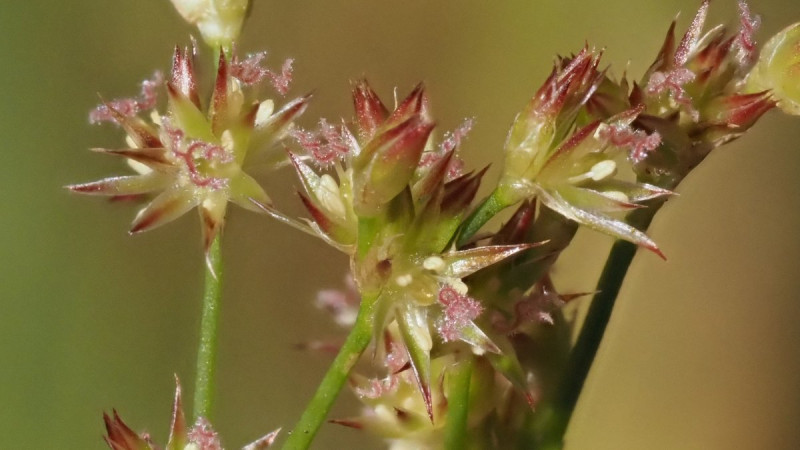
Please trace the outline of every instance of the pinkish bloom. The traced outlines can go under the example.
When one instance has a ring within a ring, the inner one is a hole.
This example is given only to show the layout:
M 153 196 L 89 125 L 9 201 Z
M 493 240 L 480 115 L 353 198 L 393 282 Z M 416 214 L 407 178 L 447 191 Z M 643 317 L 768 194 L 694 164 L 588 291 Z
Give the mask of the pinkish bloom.
M 760 25 L 761 20 L 759 16 L 751 13 L 748 4 L 743 0 L 739 0 L 738 4 L 740 23 L 740 29 L 734 40 L 734 46 L 737 50 L 737 58 L 742 65 L 748 65 L 753 62 L 756 56 L 756 42 L 754 36 Z
M 599 130 L 600 137 L 607 140 L 609 145 L 627 149 L 630 161 L 635 164 L 644 160 L 648 154 L 657 148 L 661 143 L 661 135 L 657 132 L 647 134 L 644 130 L 632 128 L 628 123 L 620 122 L 613 122 L 610 125 Z M 643 109 L 643 105 L 638 111 L 637 116 Z
M 312 132 L 296 127 L 289 134 L 307 154 L 311 156 L 313 161 L 321 168 L 329 167 L 336 162 L 343 160 L 351 150 L 350 144 L 349 133 L 344 125 L 336 126 L 329 124 L 326 119 L 320 119 L 317 130 Z
M 337 324 L 344 327 L 349 327 L 354 324 L 357 316 L 360 300 L 360 296 L 352 276 L 349 273 L 345 278 L 345 289 L 326 289 L 318 292 L 315 305 L 331 314 Z
M 207 419 L 200 417 L 188 433 L 187 437 L 188 441 L 203 450 L 222 450 L 221 444 L 217 433 L 213 429 L 210 423 Z
M 254 179 L 243 170 L 255 159 L 253 153 L 270 149 L 285 137 L 294 119 L 305 110 L 309 97 L 296 99 L 275 113 L 272 101 L 256 102 L 245 101 L 244 83 L 235 76 L 251 77 L 254 64 L 231 67 L 224 53 L 219 53 L 219 65 L 208 111 L 201 109 L 193 63 L 195 52 L 194 47 L 181 50 L 176 46 L 170 80 L 165 84 L 169 102 L 166 113 L 160 114 L 156 108 L 156 89 L 161 83 L 159 76 L 143 83 L 141 97 L 102 104 L 89 115 L 92 121 L 110 120 L 126 131 L 128 148 L 95 150 L 103 153 L 124 158 L 134 171 L 134 175 L 112 177 L 94 182 L 69 186 L 74 192 L 115 197 L 125 197 L 156 194 L 154 199 L 138 213 L 131 227 L 131 234 L 145 231 L 166 223 L 197 207 L 202 221 L 204 244 L 206 249 L 221 230 L 229 201 L 252 211 L 261 212 L 270 208 L 271 202 L 268 196 Z M 149 111 L 149 118 L 139 117 Z
M 181 388 L 176 378 L 176 390 L 173 403 L 170 431 L 166 450 L 223 450 L 219 437 L 210 424 L 205 418 L 200 417 L 191 429 L 187 429 L 186 422 L 182 407 Z M 103 415 L 107 434 L 103 438 L 112 450 L 158 450 L 162 448 L 154 444 L 147 434 L 137 434 L 122 421 L 115 410 L 113 416 Z M 275 440 L 280 429 L 278 429 L 245 446 L 241 450 L 263 450 L 269 447 Z
M 653 96 L 659 96 L 666 92 L 668 92 L 672 99 L 677 103 L 688 109 L 696 117 L 697 113 L 692 106 L 692 99 L 685 91 L 684 86 L 695 79 L 696 75 L 691 70 L 683 68 L 676 68 L 666 72 L 657 71 L 651 75 L 646 88 L 647 94 Z
M 245 86 L 252 86 L 260 83 L 265 79 L 269 79 L 272 85 L 279 94 L 284 95 L 288 92 L 290 84 L 292 80 L 292 71 L 293 59 L 288 59 L 284 62 L 280 72 L 275 72 L 260 65 L 261 61 L 265 59 L 267 54 L 266 52 L 258 52 L 241 61 L 235 55 L 231 61 L 231 76 L 237 79 Z
M 157 99 L 157 90 L 163 83 L 163 76 L 160 72 L 156 72 L 151 79 L 146 80 L 141 83 L 141 91 L 139 96 L 134 98 L 127 98 L 115 99 L 108 103 L 100 105 L 90 112 L 89 117 L 89 121 L 93 124 L 101 122 L 116 122 L 114 111 L 126 117 L 132 117 L 142 111 L 150 110 L 156 107 Z
M 464 174 L 464 161 L 454 154 L 474 125 L 474 119 L 470 118 L 464 120 L 460 126 L 451 132 L 446 133 L 437 150 L 427 151 L 422 154 L 418 166 L 421 169 L 427 169 L 432 167 L 444 159 L 448 159 L 445 168 L 446 172 L 445 181 L 450 181 L 456 179 Z
M 445 342 L 456 341 L 463 338 L 462 330 L 468 326 L 470 322 L 474 320 L 483 312 L 483 308 L 479 302 L 473 298 L 460 294 L 457 290 L 450 286 L 445 286 L 439 292 L 438 300 L 443 307 L 443 316 L 437 321 L 435 325 L 440 335 Z

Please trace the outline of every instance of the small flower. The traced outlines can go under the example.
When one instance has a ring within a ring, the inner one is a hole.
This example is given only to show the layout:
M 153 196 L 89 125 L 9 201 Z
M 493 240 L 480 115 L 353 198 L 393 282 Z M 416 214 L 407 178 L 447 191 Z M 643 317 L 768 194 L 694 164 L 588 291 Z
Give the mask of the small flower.
M 595 121 L 579 129 L 557 146 L 542 146 L 533 150 L 523 170 L 513 165 L 523 161 L 512 155 L 522 152 L 521 148 L 507 150 L 506 166 L 498 190 L 500 199 L 510 206 L 523 198 L 536 197 L 546 206 L 573 221 L 617 238 L 627 240 L 653 251 L 663 257 L 656 244 L 644 233 L 608 214 L 636 209 L 640 202 L 671 194 L 670 192 L 648 184 L 625 181 L 616 178 L 619 162 L 617 156 L 625 152 L 632 163 L 640 162 L 661 144 L 660 135 L 633 128 L 632 124 L 645 107 L 641 106 L 621 113 L 605 121 Z
M 180 384 L 176 377 L 176 390 L 173 405 L 169 439 L 164 450 L 223 450 L 219 437 L 207 420 L 201 417 L 191 428 L 187 429 L 185 417 L 182 409 L 181 390 Z M 158 450 L 162 447 L 154 445 L 148 434 L 137 434 L 126 425 L 114 410 L 112 416 L 103 414 L 107 434 L 103 438 L 112 450 Z M 262 450 L 267 448 L 275 441 L 280 428 L 245 446 L 241 450 Z
M 232 70 L 223 51 L 219 55 L 219 67 L 208 112 L 201 109 L 193 65 L 194 48 L 181 51 L 176 47 L 170 81 L 166 84 L 169 104 L 166 113 L 162 115 L 156 109 L 155 88 L 160 82 L 158 76 L 144 83 L 140 98 L 117 100 L 102 104 L 90 114 L 91 122 L 110 121 L 121 126 L 127 135 L 128 149 L 95 149 L 99 152 L 124 158 L 137 174 L 109 178 L 95 182 L 69 186 L 75 192 L 113 197 L 160 193 L 138 213 L 131 228 L 131 233 L 146 231 L 175 219 L 197 206 L 203 225 L 204 243 L 206 250 L 222 228 L 228 201 L 257 213 L 271 206 L 270 198 L 244 168 L 256 161 L 257 154 L 270 149 L 287 135 L 293 120 L 305 110 L 309 97 L 293 100 L 277 112 L 273 112 L 273 101 L 251 102 L 243 90 L 243 86 L 261 81 L 251 73 L 258 64 Z M 138 116 L 149 110 L 149 121 Z

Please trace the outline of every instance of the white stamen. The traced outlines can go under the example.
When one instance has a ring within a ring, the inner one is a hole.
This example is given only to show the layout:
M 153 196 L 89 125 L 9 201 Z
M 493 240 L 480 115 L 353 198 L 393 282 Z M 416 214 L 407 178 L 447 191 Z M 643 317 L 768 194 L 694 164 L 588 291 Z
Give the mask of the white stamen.
M 150 114 L 150 118 L 153 123 L 159 126 L 162 126 L 162 120 L 160 115 L 159 115 L 157 111 L 153 110 Z
M 338 185 L 334 178 L 328 174 L 323 174 L 320 178 L 320 182 L 318 187 L 315 192 L 317 198 L 323 207 L 329 214 L 333 215 L 335 219 L 342 221 L 346 221 L 346 209 L 341 197 L 341 193 Z
M 138 147 L 136 143 L 132 137 L 126 134 L 125 141 L 129 148 L 138 148 Z
M 476 346 L 472 345 L 474 346 L 470 346 L 470 348 L 473 354 L 477 356 L 481 356 L 485 354 L 486 352 L 483 348 Z
M 140 162 L 132 159 L 127 159 L 127 164 L 135 171 L 141 175 L 144 175 L 152 172 L 152 169 Z
M 461 279 L 453 278 L 447 280 L 447 284 L 457 291 L 460 295 L 465 296 L 468 292 L 468 287 Z
M 605 179 L 614 174 L 616 170 L 616 165 L 615 161 L 611 160 L 603 160 L 593 165 L 589 172 L 591 179 L 595 181 L 600 181 Z
M 406 274 L 398 276 L 395 279 L 396 284 L 401 287 L 406 287 L 412 283 L 413 279 L 412 275 L 410 274 Z
M 423 262 L 423 267 L 428 270 L 432 271 L 436 273 L 441 273 L 446 267 L 444 260 L 440 257 L 436 256 L 432 256 L 427 258 Z
M 259 127 L 263 125 L 272 115 L 274 111 L 274 102 L 269 99 L 260 103 L 256 114 L 255 123 L 255 127 Z
M 614 200 L 624 203 L 630 203 L 630 200 L 628 196 L 624 193 L 620 191 L 604 191 L 603 195 Z
M 232 134 L 229 130 L 225 130 L 221 135 L 220 139 L 221 145 L 227 152 L 232 153 L 234 149 L 234 140 Z

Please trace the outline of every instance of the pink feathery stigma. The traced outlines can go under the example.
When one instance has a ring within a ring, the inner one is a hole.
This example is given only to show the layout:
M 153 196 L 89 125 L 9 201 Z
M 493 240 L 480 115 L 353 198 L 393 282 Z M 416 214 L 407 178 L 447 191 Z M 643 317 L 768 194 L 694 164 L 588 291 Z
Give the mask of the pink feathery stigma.
M 243 84 L 247 86 L 257 84 L 267 77 L 267 69 L 260 65 L 261 61 L 264 60 L 267 54 L 266 52 L 260 52 L 249 56 L 240 62 L 236 57 L 232 62 L 230 68 L 231 76 L 238 79 Z
M 163 119 L 162 124 L 167 136 L 168 141 L 167 142 L 168 146 L 173 152 L 177 152 L 181 149 L 184 137 L 184 132 L 180 129 L 171 125 L 171 121 L 168 119 Z
M 386 365 L 390 374 L 395 374 L 403 369 L 409 361 L 408 358 L 408 353 L 403 347 L 403 346 L 395 342 L 390 343 L 390 350 L 386 356 Z
M 678 68 L 665 72 L 654 72 L 651 76 L 646 87 L 646 91 L 648 95 L 660 95 L 665 92 L 669 92 L 672 97 L 676 102 L 684 107 L 692 116 L 696 120 L 698 116 L 698 112 L 693 107 L 691 98 L 684 89 L 684 85 L 694 80 L 696 76 L 691 70 L 683 68 Z
M 478 301 L 468 296 L 462 295 L 451 286 L 444 286 L 439 293 L 439 302 L 443 307 L 444 317 L 436 321 L 436 328 L 443 340 L 448 342 L 461 339 L 461 330 L 483 312 L 483 308 Z
M 681 67 L 685 65 L 695 48 L 700 37 L 706 18 L 709 6 L 709 0 L 704 0 L 694 18 L 689 28 L 683 37 L 674 55 L 674 63 L 675 67 Z
M 398 388 L 400 373 L 405 368 L 408 363 L 408 353 L 402 345 L 391 341 L 388 353 L 385 358 L 385 362 L 389 375 L 382 379 L 373 378 L 369 380 L 368 386 L 356 388 L 356 392 L 360 397 L 374 399 L 393 392 Z
M 465 164 L 463 160 L 453 154 L 447 167 L 447 171 L 445 175 L 445 182 L 458 178 L 463 175 Z M 418 164 L 418 168 L 427 168 L 432 166 L 441 160 L 445 155 L 445 153 L 434 151 L 423 153 Z
M 342 326 L 352 326 L 357 315 L 358 307 L 360 298 L 354 283 L 352 276 L 347 276 L 346 279 L 347 288 L 343 290 L 333 289 L 329 289 L 318 291 L 316 302 L 316 306 L 326 311 L 332 315 L 336 323 Z
M 474 118 L 467 118 L 454 130 L 445 134 L 445 138 L 440 146 L 441 152 L 444 153 L 451 151 L 459 147 L 462 141 L 471 130 L 474 125 Z
M 737 58 L 741 64 L 747 65 L 753 61 L 756 51 L 756 44 L 754 35 L 760 25 L 760 16 L 752 14 L 747 3 L 743 0 L 739 0 L 738 4 L 740 23 L 740 29 L 735 39 L 734 45 L 738 49 L 737 54 Z
M 418 164 L 418 168 L 427 168 L 437 163 L 450 152 L 458 148 L 471 130 L 474 124 L 474 118 L 468 118 L 463 121 L 461 125 L 451 132 L 447 132 L 444 139 L 440 145 L 438 151 L 424 152 Z M 463 175 L 465 164 L 463 160 L 455 155 L 450 158 L 445 177 L 445 181 L 450 181 Z
M 328 123 L 325 119 L 321 119 L 317 131 L 310 131 L 304 130 L 298 127 L 293 129 L 290 133 L 291 137 L 311 156 L 319 166 L 326 167 L 345 157 L 349 151 L 349 147 L 344 126 L 336 127 Z
M 192 183 L 199 187 L 207 187 L 215 190 L 227 187 L 227 179 L 207 176 L 202 175 L 197 165 L 197 160 L 212 162 L 225 163 L 229 163 L 233 161 L 233 156 L 222 147 L 214 144 L 198 140 L 190 142 L 184 152 L 183 148 L 184 132 L 177 128 L 172 127 L 166 120 L 163 125 L 169 140 L 169 147 L 173 154 L 185 164 Z
M 213 429 L 210 423 L 206 418 L 199 417 L 187 436 L 189 443 L 194 444 L 201 450 L 223 450 L 217 434 Z
M 390 394 L 396 390 L 398 386 L 398 375 L 390 375 L 382 379 L 373 378 L 369 380 L 369 384 L 365 387 L 358 387 L 354 390 L 359 397 L 373 399 L 379 398 L 386 394 Z
M 193 183 L 199 187 L 207 187 L 213 189 L 221 189 L 227 187 L 227 179 L 214 177 L 204 176 L 199 172 L 195 161 L 202 160 L 213 162 L 227 163 L 232 162 L 233 158 L 223 147 L 202 141 L 194 141 L 190 143 L 185 152 L 175 152 L 176 155 L 184 161 L 189 171 L 190 177 Z
M 280 95 L 284 95 L 288 92 L 290 84 L 292 80 L 292 71 L 293 59 L 287 59 L 283 64 L 280 73 L 275 72 L 271 70 L 261 66 L 261 62 L 266 58 L 267 52 L 260 52 L 251 55 L 241 61 L 236 58 L 231 62 L 230 72 L 233 77 L 237 79 L 246 86 L 256 85 L 265 79 L 269 79 L 272 85 Z
M 290 83 L 291 83 L 293 70 L 292 66 L 294 59 L 286 59 L 281 68 L 281 72 L 277 73 L 268 69 L 266 75 L 269 78 L 272 85 L 279 94 L 284 95 L 288 92 Z
M 157 89 L 163 82 L 163 75 L 158 71 L 154 73 L 153 77 L 142 82 L 140 94 L 137 98 L 126 98 L 116 99 L 106 104 L 102 104 L 98 106 L 89 113 L 89 121 L 93 124 L 106 121 L 111 122 L 116 122 L 112 109 L 123 116 L 128 117 L 133 117 L 141 111 L 147 110 L 155 108 L 157 101 Z
M 475 122 L 474 118 L 467 118 L 453 131 L 446 134 L 444 140 L 440 146 L 440 154 L 443 155 L 458 148 L 471 130 Z M 445 181 L 449 181 L 462 176 L 465 165 L 464 161 L 460 158 L 454 155 L 451 159 L 448 165 Z
M 625 125 L 611 125 L 601 130 L 600 137 L 607 140 L 611 146 L 628 148 L 631 162 L 638 163 L 645 159 L 648 154 L 659 146 L 661 142 L 661 136 L 657 131 L 649 135 L 644 130 L 637 130 Z

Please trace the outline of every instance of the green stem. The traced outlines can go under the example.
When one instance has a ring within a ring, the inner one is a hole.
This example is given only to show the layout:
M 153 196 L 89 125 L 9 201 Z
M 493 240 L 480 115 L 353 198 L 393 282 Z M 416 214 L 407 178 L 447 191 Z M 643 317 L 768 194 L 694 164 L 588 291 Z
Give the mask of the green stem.
M 201 417 L 211 420 L 214 398 L 218 341 L 218 331 L 221 293 L 223 278 L 223 268 L 221 252 L 221 234 L 217 234 L 208 250 L 205 277 L 205 290 L 203 298 L 201 326 L 197 360 L 194 403 L 194 416 L 195 420 Z
M 598 282 L 596 291 L 580 333 L 568 360 L 555 395 L 538 413 L 534 426 L 540 439 L 541 448 L 562 448 L 564 435 L 601 342 L 619 292 L 637 249 L 636 245 L 625 241 L 617 241 L 613 246 Z M 635 211 L 628 216 L 628 223 L 641 230 L 646 230 L 661 205 L 660 203 L 647 208 Z
M 325 375 L 316 392 L 292 431 L 290 431 L 287 439 L 282 448 L 288 450 L 303 450 L 308 448 L 313 440 L 318 430 L 327 417 L 330 410 L 341 389 L 346 381 L 351 370 L 371 340 L 375 296 L 365 297 L 362 300 L 361 308 L 355 324 L 342 347 Z
M 477 209 L 465 220 L 457 240 L 457 246 L 460 247 L 467 243 L 491 218 L 510 205 L 503 197 L 502 193 L 496 188 L 489 197 L 485 199 Z
M 461 449 L 466 448 L 467 432 L 467 421 L 469 412 L 470 386 L 472 375 L 473 363 L 472 359 L 468 358 L 460 362 L 449 372 L 449 388 L 447 392 L 447 419 L 445 431 L 445 449 Z

